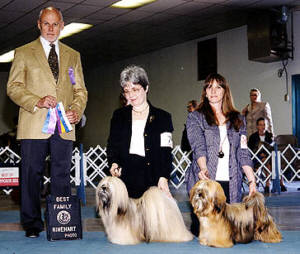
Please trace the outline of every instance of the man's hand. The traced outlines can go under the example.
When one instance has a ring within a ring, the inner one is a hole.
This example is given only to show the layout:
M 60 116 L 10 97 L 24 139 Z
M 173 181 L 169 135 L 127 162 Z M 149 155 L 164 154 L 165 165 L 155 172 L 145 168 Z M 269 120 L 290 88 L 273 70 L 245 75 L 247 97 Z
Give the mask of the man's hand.
M 77 112 L 73 110 L 68 110 L 67 112 L 66 110 L 66 115 L 68 119 L 71 124 L 75 124 L 79 122 L 79 120 L 80 120 Z
M 39 108 L 47 108 L 47 109 L 51 108 L 55 108 L 57 104 L 56 98 L 50 95 L 48 95 L 40 99 L 36 105 Z

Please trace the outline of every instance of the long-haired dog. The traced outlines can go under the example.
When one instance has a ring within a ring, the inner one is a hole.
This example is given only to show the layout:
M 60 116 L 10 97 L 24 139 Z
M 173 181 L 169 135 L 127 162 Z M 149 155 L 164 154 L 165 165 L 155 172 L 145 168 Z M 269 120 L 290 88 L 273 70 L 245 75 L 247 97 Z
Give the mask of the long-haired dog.
M 180 212 L 175 200 L 169 197 L 157 187 L 151 187 L 145 192 L 141 198 L 137 199 L 129 198 L 125 184 L 118 177 L 105 177 L 99 184 L 96 191 L 96 205 L 105 228 L 108 239 L 113 243 L 118 244 L 136 244 L 142 241 L 151 242 L 155 241 L 164 242 L 181 242 L 193 240 L 192 234 L 187 230 Z
M 200 244 L 216 247 L 232 247 L 235 242 L 247 243 L 253 240 L 258 240 L 264 242 L 276 243 L 281 241 L 282 236 L 264 204 L 264 197 L 261 193 L 257 192 L 253 195 L 244 197 L 242 203 L 231 204 L 227 204 L 224 192 L 220 184 L 212 180 L 199 180 L 193 187 L 190 192 L 190 201 L 193 207 L 194 212 L 197 216 L 199 220 L 200 226 L 199 240 Z

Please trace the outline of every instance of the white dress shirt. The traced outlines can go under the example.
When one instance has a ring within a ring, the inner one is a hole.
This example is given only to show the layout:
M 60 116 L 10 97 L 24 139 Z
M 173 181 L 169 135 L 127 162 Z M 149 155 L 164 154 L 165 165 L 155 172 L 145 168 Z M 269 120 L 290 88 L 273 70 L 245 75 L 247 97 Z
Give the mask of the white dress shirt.
M 48 59 L 49 55 L 51 49 L 50 42 L 46 40 L 46 39 L 41 36 L 40 35 L 40 40 L 42 45 L 47 59 Z M 58 63 L 59 61 L 59 49 L 58 40 L 57 40 L 52 43 L 53 44 L 55 45 L 55 50 L 57 54 L 58 58 Z
M 227 135 L 227 130 L 226 123 L 225 125 L 219 126 L 220 134 L 220 145 L 221 150 L 224 154 L 224 157 L 218 159 L 218 163 L 216 175 L 216 180 L 219 181 L 229 181 L 229 160 L 230 146 Z
M 132 133 L 130 146 L 129 153 L 139 155 L 145 157 L 145 153 L 144 136 L 144 131 L 147 119 L 143 119 L 145 120 L 133 120 L 132 123 Z

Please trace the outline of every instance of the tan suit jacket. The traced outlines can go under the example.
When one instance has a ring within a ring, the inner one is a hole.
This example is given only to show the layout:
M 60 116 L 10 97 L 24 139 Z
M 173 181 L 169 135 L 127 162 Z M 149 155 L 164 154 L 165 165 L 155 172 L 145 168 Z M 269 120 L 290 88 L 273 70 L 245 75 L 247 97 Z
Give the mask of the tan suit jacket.
M 39 38 L 38 39 L 15 50 L 15 57 L 10 72 L 7 88 L 7 94 L 16 104 L 20 106 L 17 136 L 17 139 L 45 139 L 49 138 L 51 134 L 45 134 L 41 132 L 47 115 L 48 109 L 44 108 L 41 109 L 36 107 L 37 102 L 43 97 L 49 95 L 56 97 L 57 102 L 62 102 L 66 111 L 70 109 L 75 110 L 81 118 L 86 106 L 87 98 L 87 91 L 85 87 L 80 57 L 79 53 L 59 41 L 59 50 L 60 54 L 59 61 L 59 78 L 56 84 L 50 68 L 42 45 Z M 75 140 L 75 126 L 72 125 L 73 129 L 71 132 L 61 134 L 61 137 L 68 140 Z M 74 71 L 76 84 L 72 86 L 68 73 L 70 66 Z
M 268 102 L 257 102 L 255 108 L 253 109 L 252 110 L 251 105 L 247 105 L 247 112 L 246 116 L 247 128 L 247 134 L 248 138 L 254 133 L 257 131 L 256 123 L 257 119 L 261 118 L 262 117 L 265 119 L 266 129 L 268 132 L 274 135 L 273 126 L 273 124 L 271 110 L 270 106 Z

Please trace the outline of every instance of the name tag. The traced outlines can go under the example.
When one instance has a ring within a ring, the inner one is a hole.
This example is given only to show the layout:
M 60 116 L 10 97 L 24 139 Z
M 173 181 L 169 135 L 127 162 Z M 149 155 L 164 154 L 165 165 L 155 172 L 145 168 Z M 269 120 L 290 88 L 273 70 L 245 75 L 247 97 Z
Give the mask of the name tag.
M 161 133 L 160 138 L 161 147 L 168 147 L 173 148 L 172 133 L 168 132 L 163 132 L 165 133 Z

